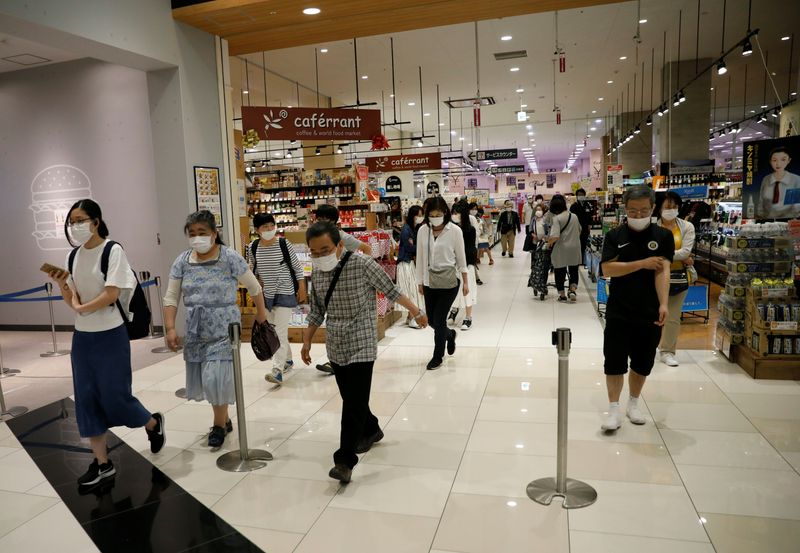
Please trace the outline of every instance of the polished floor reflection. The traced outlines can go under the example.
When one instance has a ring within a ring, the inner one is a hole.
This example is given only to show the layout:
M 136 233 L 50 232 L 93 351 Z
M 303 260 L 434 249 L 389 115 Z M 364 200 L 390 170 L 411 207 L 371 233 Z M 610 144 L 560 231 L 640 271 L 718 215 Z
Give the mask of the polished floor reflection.
M 182 359 L 172 356 L 134 372 L 134 388 L 148 407 L 166 412 L 169 443 L 159 455 L 151 455 L 143 431 L 117 428 L 113 456 L 120 472 L 113 488 L 104 496 L 78 496 L 73 479 L 85 469 L 88 456 L 71 425 L 70 403 L 57 403 L 29 416 L 22 446 L 8 425 L 0 424 L 0 507 L 0 535 L 0 552 L 57 551 L 61 553 L 98 550 L 98 537 L 112 536 L 119 544 L 111 551 L 236 551 L 261 550 L 273 553 L 498 553 L 542 551 L 581 553 L 714 553 L 796 553 L 800 534 L 800 383 L 755 381 L 711 350 L 679 351 L 680 367 L 656 366 L 641 403 L 648 424 L 638 427 L 627 423 L 613 436 L 599 431 L 606 403 L 602 365 L 602 328 L 584 287 L 575 306 L 534 300 L 526 286 L 528 260 L 522 255 L 481 266 L 482 285 L 471 331 L 459 332 L 457 353 L 436 373 L 423 370 L 431 353 L 432 333 L 395 326 L 380 345 L 373 383 L 372 406 L 387 436 L 359 461 L 351 484 L 343 488 L 326 476 L 337 441 L 341 404 L 334 380 L 311 368 L 297 367 L 281 389 L 264 382 L 265 365 L 243 348 L 245 397 L 251 446 L 270 450 L 276 457 L 266 468 L 246 475 L 220 471 L 204 440 L 210 424 L 210 406 L 186 403 L 172 395 L 182 381 Z M 549 334 L 556 326 L 569 326 L 575 335 L 570 360 L 569 476 L 589 482 L 600 492 L 595 506 L 567 512 L 557 503 L 546 508 L 530 501 L 524 492 L 530 480 L 555 474 L 557 387 L 557 358 Z M 313 346 L 314 362 L 325 360 L 323 347 Z M 239 448 L 232 434 L 222 451 Z M 46 446 L 57 439 L 61 449 Z

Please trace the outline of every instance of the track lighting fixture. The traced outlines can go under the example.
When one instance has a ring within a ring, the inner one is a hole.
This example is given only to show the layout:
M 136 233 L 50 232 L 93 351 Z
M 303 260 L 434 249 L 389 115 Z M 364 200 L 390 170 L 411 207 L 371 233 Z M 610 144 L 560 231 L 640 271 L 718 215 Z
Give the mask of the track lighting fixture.
M 679 91 L 678 96 L 678 97 L 680 103 L 684 103 L 686 100 L 686 98 L 683 92 L 684 91 Z
M 727 72 L 727 68 L 724 59 L 720 59 L 720 60 L 717 65 L 717 72 L 719 76 L 723 75 Z
M 720 130 L 719 135 L 720 138 L 726 135 L 726 130 L 723 128 L 724 129 Z
M 641 130 L 640 125 L 638 125 L 635 127 L 634 134 L 636 134 L 637 135 L 641 133 Z
M 336 152 L 338 154 L 342 154 L 343 152 L 343 150 L 341 146 L 338 146 Z
M 749 39 L 749 38 L 744 41 L 742 48 L 742 56 L 746 57 L 751 55 L 753 51 L 752 45 Z
M 319 147 L 318 146 L 315 150 L 315 156 L 317 156 L 321 155 L 321 151 Z
M 647 126 L 651 126 L 652 124 L 652 116 L 650 115 L 649 114 L 646 120 L 646 124 Z
M 780 110 L 778 108 L 771 113 L 771 115 L 773 118 L 777 118 L 780 114 Z
M 665 114 L 669 112 L 668 102 L 663 105 L 663 113 Z
M 291 151 L 287 151 L 286 156 L 284 156 L 288 159 L 290 159 L 292 158 L 292 154 Z
M 661 118 L 664 114 L 663 104 L 658 107 L 657 114 Z
M 712 131 L 709 135 L 709 140 L 714 140 L 715 136 L 713 132 Z
M 674 97 L 673 102 L 673 106 L 676 107 L 680 105 L 680 100 L 678 95 L 677 93 Z
M 762 112 L 757 121 L 759 123 L 765 122 L 767 120 L 765 115 L 766 114 Z

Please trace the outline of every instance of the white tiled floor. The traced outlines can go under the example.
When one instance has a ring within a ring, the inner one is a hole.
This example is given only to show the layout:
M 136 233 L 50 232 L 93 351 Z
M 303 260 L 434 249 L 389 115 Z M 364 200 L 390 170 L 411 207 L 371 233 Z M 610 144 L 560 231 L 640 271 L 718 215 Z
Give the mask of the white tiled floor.
M 613 436 L 598 429 L 607 407 L 602 369 L 602 328 L 586 292 L 574 306 L 534 300 L 526 287 L 528 259 L 523 254 L 512 260 L 498 257 L 494 266 L 481 265 L 481 286 L 472 331 L 458 333 L 458 350 L 439 372 L 424 371 L 432 346 L 432 331 L 394 327 L 380 344 L 373 382 L 372 406 L 386 432 L 386 438 L 361 459 L 350 485 L 342 488 L 326 476 L 337 441 L 341 404 L 333 378 L 299 366 L 280 389 L 262 381 L 266 366 L 242 349 L 250 446 L 271 450 L 276 460 L 253 474 L 233 474 L 220 471 L 204 441 L 211 415 L 208 405 L 183 403 L 171 394 L 183 381 L 181 358 L 168 358 L 134 373 L 134 388 L 148 407 L 166 410 L 169 444 L 160 455 L 150 455 L 142 432 L 119 429 L 125 440 L 264 550 L 282 553 L 348 552 L 459 553 L 552 551 L 580 553 L 673 552 L 699 553 L 796 552 L 800 537 L 800 388 L 797 382 L 756 381 L 712 351 L 679 352 L 680 368 L 657 365 L 645 389 L 642 407 L 649 424 L 638 428 L 627 423 Z M 0 552 L 47 551 L 56 542 L 61 553 L 94 550 L 91 544 L 5 426 L 0 423 Z M 569 326 L 575 334 L 570 362 L 569 475 L 590 482 L 600 493 L 595 506 L 567 512 L 557 501 L 548 508 L 531 502 L 524 493 L 529 480 L 555 474 L 557 389 L 557 358 L 549 334 L 556 326 Z M 222 450 L 238 449 L 238 439 L 232 434 Z M 311 356 L 324 360 L 324 348 L 315 345 Z

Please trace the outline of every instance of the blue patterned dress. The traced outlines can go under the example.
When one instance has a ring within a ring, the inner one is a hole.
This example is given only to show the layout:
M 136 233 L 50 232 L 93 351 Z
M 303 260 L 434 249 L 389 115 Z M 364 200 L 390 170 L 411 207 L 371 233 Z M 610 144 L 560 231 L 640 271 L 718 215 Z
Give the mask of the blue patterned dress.
M 186 333 L 183 353 L 186 364 L 186 387 L 188 399 L 198 401 L 206 400 L 213 405 L 235 404 L 233 376 L 232 352 L 228 334 L 229 323 L 242 321 L 237 303 L 238 279 L 249 270 L 245 259 L 235 251 L 225 246 L 221 246 L 219 258 L 203 262 L 191 262 L 191 250 L 180 254 L 173 264 L 170 273 L 170 279 L 181 280 L 181 290 L 186 310 Z

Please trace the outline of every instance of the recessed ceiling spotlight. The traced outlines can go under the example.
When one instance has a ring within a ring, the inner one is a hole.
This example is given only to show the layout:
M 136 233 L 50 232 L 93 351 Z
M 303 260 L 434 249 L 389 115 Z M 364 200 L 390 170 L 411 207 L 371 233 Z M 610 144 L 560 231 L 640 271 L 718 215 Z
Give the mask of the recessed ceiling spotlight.
M 468 146 L 472 146 L 473 144 L 472 143 L 468 143 Z
M 533 136 L 534 134 L 531 130 L 529 133 L 528 131 L 528 136 Z
M 509 70 L 512 72 L 517 72 L 519 71 L 519 67 L 511 67 Z
M 521 106 L 519 107 L 523 108 L 523 109 L 528 107 L 528 105 L 526 104 L 521 104 Z
M 316 15 L 320 13 L 322 11 L 318 8 L 313 7 L 309 8 L 305 8 L 302 12 L 306 15 Z
M 243 90 L 242 93 L 245 94 L 249 94 L 249 91 L 247 90 Z
M 415 102 L 409 102 L 408 105 L 409 107 L 413 107 L 415 106 Z
M 590 127 L 589 131 L 590 130 L 591 131 L 595 131 L 598 129 L 595 127 Z
M 459 137 L 460 142 L 461 141 L 464 141 L 465 140 L 464 137 Z
M 599 124 L 602 123 L 602 119 L 599 119 L 599 118 L 595 120 L 595 123 Z
M 510 35 L 503 35 L 505 36 L 501 36 L 501 40 L 504 41 L 508 41 L 512 40 L 513 37 Z
M 368 75 L 363 75 L 360 77 L 364 80 L 368 79 Z
M 621 56 L 620 55 L 619 60 L 623 60 L 623 61 L 627 59 L 627 56 Z
M 786 41 L 790 40 L 791 37 L 789 36 L 785 36 L 781 37 L 781 39 L 782 41 Z
M 441 127 L 445 126 L 445 123 L 441 122 L 437 125 Z
M 516 91 L 518 93 L 522 93 L 524 92 L 524 88 L 517 88 Z
M 425 114 L 424 112 L 424 117 L 428 117 L 432 114 L 426 112 Z
M 598 101 L 603 101 L 604 99 L 604 97 L 598 97 Z
M 593 111 L 590 113 L 595 114 L 597 113 L 597 110 L 591 110 Z
M 390 94 L 390 98 L 394 98 L 396 96 L 394 94 Z
M 530 125 L 526 125 L 526 129 L 530 130 L 532 129 L 532 125 L 528 124 Z
M 323 53 L 327 53 L 328 51 L 328 49 L 327 48 L 324 48 L 320 49 L 320 52 Z
M 456 131 L 452 130 L 450 132 L 451 136 L 455 136 L 457 134 Z
M 614 82 L 613 80 L 609 80 L 608 79 L 607 84 L 613 84 Z
M 648 20 L 646 19 L 640 19 L 639 22 L 639 24 L 644 24 L 648 22 Z

